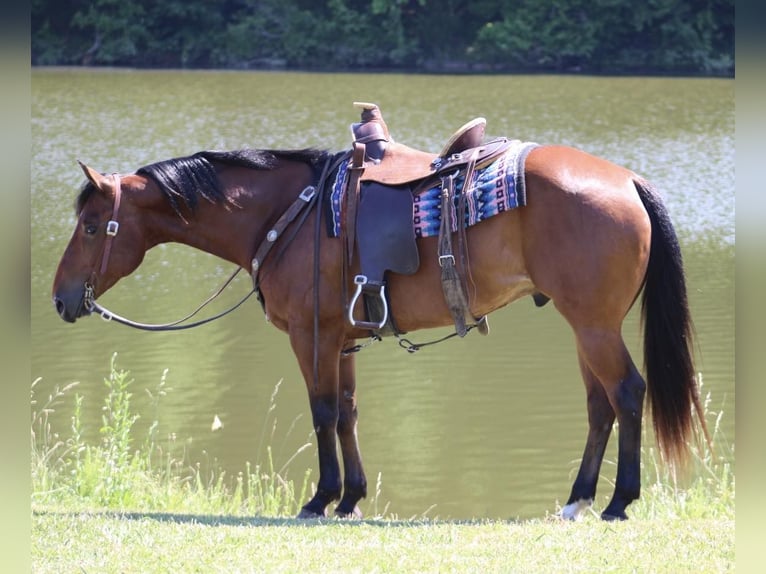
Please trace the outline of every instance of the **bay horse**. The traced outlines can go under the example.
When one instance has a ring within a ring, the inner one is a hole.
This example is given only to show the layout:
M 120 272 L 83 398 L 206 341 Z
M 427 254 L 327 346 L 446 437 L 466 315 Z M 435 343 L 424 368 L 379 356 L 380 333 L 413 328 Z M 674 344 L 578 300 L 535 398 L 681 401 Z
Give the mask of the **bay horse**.
M 580 468 L 560 516 L 576 520 L 593 502 L 604 453 L 615 420 L 619 423 L 617 472 L 613 496 L 601 515 L 604 520 L 627 519 L 626 507 L 639 497 L 641 439 L 645 392 L 661 454 L 670 465 L 688 459 L 688 441 L 702 430 L 709 441 L 696 385 L 690 316 L 681 251 L 669 214 L 653 185 L 632 171 L 573 147 L 541 144 L 528 154 L 525 168 L 526 206 L 500 213 L 464 230 L 472 288 L 469 295 L 470 310 L 478 318 L 528 295 L 551 301 L 572 328 L 587 399 L 588 431 Z M 148 249 L 165 242 L 176 242 L 202 250 L 251 272 L 255 249 L 266 240 L 267 233 L 340 154 L 324 150 L 323 149 L 206 151 L 141 167 L 135 173 L 105 175 L 81 163 L 87 179 L 76 201 L 77 224 L 57 268 L 52 288 L 53 303 L 59 315 L 68 323 L 92 312 L 97 298 L 138 267 Z M 345 352 L 370 333 L 346 320 L 357 258 L 345 273 L 343 242 L 325 233 L 327 212 L 313 204 L 301 224 L 287 223 L 287 232 L 254 272 L 265 313 L 273 325 L 286 332 L 306 383 L 317 444 L 319 473 L 316 491 L 299 513 L 299 518 L 324 517 L 330 504 L 339 500 L 334 513 L 344 517 L 361 516 L 357 503 L 367 495 L 367 483 L 357 439 L 357 402 L 354 353 Z M 412 275 L 391 274 L 388 283 L 389 304 L 402 333 L 454 323 L 440 287 L 436 237 L 417 238 L 420 265 Z M 634 363 L 621 334 L 623 319 L 641 294 L 646 382 Z M 339 465 L 338 444 L 342 455 L 343 474 Z

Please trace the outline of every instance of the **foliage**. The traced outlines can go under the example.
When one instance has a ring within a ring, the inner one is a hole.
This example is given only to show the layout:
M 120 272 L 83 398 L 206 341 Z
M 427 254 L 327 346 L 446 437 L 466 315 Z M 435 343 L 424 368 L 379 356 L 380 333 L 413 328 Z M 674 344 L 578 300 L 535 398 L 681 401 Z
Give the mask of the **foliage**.
M 114 354 L 106 379 L 99 438 L 94 445 L 87 441 L 80 415 L 85 398 L 75 393 L 69 438 L 52 434 L 49 417 L 77 386 L 77 382 L 56 389 L 41 404 L 34 393 L 40 380 L 32 382 L 32 520 L 31 543 L 33 572 L 97 571 L 102 572 L 235 571 L 356 571 L 543 572 L 564 569 L 570 572 L 641 571 L 664 572 L 721 572 L 734 570 L 734 473 L 730 463 L 735 449 L 720 436 L 721 413 L 709 411 L 710 394 L 705 403 L 706 417 L 715 417 L 713 437 L 719 458 L 715 459 L 699 445 L 694 445 L 696 479 L 686 488 L 657 461 L 654 451 L 643 452 L 642 480 L 645 486 L 641 499 L 630 506 L 632 521 L 605 524 L 594 511 L 576 525 L 551 516 L 529 521 L 457 521 L 421 519 L 400 520 L 377 506 L 381 491 L 380 475 L 367 514 L 374 518 L 353 522 L 337 519 L 300 521 L 292 518 L 309 493 L 308 471 L 298 489 L 286 473 L 297 452 L 277 469 L 268 446 L 265 461 L 250 465 L 231 482 L 222 473 L 206 472 L 177 454 L 171 439 L 166 445 L 159 438 L 159 403 L 169 390 L 165 373 L 151 394 L 155 417 L 142 443 L 137 444 L 129 373 L 117 368 Z M 270 425 L 272 441 L 278 425 L 269 419 L 280 387 L 277 383 L 271 398 L 263 431 Z
M 149 393 L 155 414 L 143 441 L 137 446 L 134 425 L 140 416 L 131 410 L 131 380 L 128 372 L 117 369 L 115 353 L 111 359 L 109 375 L 104 379 L 106 394 L 103 401 L 99 439 L 95 445 L 86 441 L 81 416 L 84 397 L 75 393 L 69 438 L 62 438 L 51 431 L 49 417 L 78 383 L 73 383 L 54 390 L 41 405 L 35 397 L 35 388 L 40 379 L 32 382 L 31 463 L 33 509 L 74 509 L 126 511 L 207 513 L 216 515 L 274 517 L 295 516 L 310 495 L 310 469 L 298 483 L 288 477 L 289 467 L 296 456 L 312 445 L 307 442 L 277 468 L 270 445 L 275 439 L 278 423 L 272 418 L 280 383 L 275 386 L 264 421 L 257 463 L 246 462 L 244 470 L 230 479 L 224 472 L 190 462 L 172 432 L 164 442 L 159 435 L 159 403 L 169 390 L 165 372 L 156 388 Z M 711 397 L 708 392 L 705 403 L 705 417 L 714 419 L 712 440 L 716 450 L 715 458 L 704 444 L 690 444 L 694 466 L 686 470 L 691 480 L 681 479 L 672 468 L 660 462 L 653 446 L 642 450 L 642 496 L 630 506 L 630 515 L 639 520 L 734 520 L 735 497 L 734 446 L 728 444 L 719 427 L 723 413 L 710 410 Z M 366 514 L 379 518 L 397 519 L 387 504 L 381 508 L 381 479 L 378 475 L 375 491 L 367 500 Z M 607 501 L 597 501 L 590 514 L 596 518 Z M 653 443 L 644 435 L 644 444 Z M 612 489 L 603 489 L 608 497 Z M 286 434 L 293 431 L 295 420 Z
M 31 0 L 32 60 L 33 65 L 104 65 L 179 68 L 275 68 L 349 70 L 393 69 L 455 71 L 551 71 L 555 72 L 705 74 L 734 75 L 734 0 L 651 0 L 639 4 L 625 0 L 473 0 L 259 0 L 223 0 L 215 3 L 202 0 Z
M 75 394 L 70 437 L 62 438 L 51 431 L 49 417 L 77 383 L 57 388 L 41 406 L 34 395 L 39 379 L 32 384 L 32 417 L 31 432 L 33 508 L 69 508 L 179 512 L 208 512 L 265 516 L 295 515 L 308 495 L 310 470 L 306 472 L 298 485 L 287 477 L 288 466 L 297 455 L 312 445 L 306 443 L 280 467 L 276 469 L 270 446 L 266 448 L 265 460 L 245 465 L 245 469 L 232 480 L 216 468 L 205 468 L 199 463 L 191 464 L 172 433 L 165 442 L 158 435 L 159 420 L 154 419 L 142 444 L 135 446 L 134 425 L 140 416 L 132 411 L 129 373 L 116 367 L 116 353 L 111 360 L 109 376 L 104 379 L 106 389 L 98 442 L 92 445 L 86 440 L 81 417 L 84 397 Z M 167 394 L 166 371 L 156 389 L 150 393 L 156 415 L 160 399 Z M 278 388 L 277 384 L 269 410 L 271 414 Z M 272 439 L 278 425 L 273 420 Z

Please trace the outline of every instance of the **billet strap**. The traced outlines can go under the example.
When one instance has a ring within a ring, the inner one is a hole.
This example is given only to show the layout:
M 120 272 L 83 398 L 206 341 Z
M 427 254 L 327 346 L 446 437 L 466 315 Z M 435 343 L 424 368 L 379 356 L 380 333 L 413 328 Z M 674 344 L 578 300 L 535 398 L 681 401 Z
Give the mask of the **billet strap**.
M 360 180 L 365 168 L 364 161 L 366 147 L 364 143 L 354 142 L 352 156 L 352 163 L 349 169 L 350 174 L 347 189 L 346 208 L 347 206 L 345 221 L 347 233 L 348 265 L 352 263 L 355 244 L 357 210 L 360 192 Z

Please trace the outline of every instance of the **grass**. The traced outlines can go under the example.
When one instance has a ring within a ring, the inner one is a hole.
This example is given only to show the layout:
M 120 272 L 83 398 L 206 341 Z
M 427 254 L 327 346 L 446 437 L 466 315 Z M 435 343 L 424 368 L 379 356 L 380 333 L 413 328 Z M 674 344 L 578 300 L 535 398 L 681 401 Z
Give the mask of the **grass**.
M 734 447 L 723 442 L 719 428 L 722 413 L 709 412 L 710 395 L 706 397 L 708 416 L 714 416 L 713 438 L 718 443 L 719 459 L 693 444 L 692 479 L 685 483 L 663 465 L 653 447 L 643 450 L 643 496 L 630 507 L 631 520 L 624 523 L 604 523 L 593 512 L 578 523 L 564 522 L 552 516 L 526 521 L 480 521 L 400 520 L 381 504 L 381 480 L 367 503 L 369 519 L 351 522 L 333 519 L 305 521 L 292 519 L 314 490 L 309 470 L 296 482 L 289 477 L 289 462 L 276 469 L 269 445 L 264 449 L 264 460 L 249 464 L 234 478 L 215 470 L 204 473 L 171 443 L 162 444 L 157 435 L 156 407 L 168 391 L 165 373 L 151 394 L 156 415 L 144 438 L 135 437 L 130 374 L 118 368 L 114 354 L 107 378 L 99 438 L 94 445 L 85 440 L 80 418 L 85 398 L 77 393 L 75 383 L 56 389 L 42 402 L 35 397 L 36 380 L 32 386 L 32 563 L 34 572 L 298 572 L 310 569 L 319 572 L 720 572 L 734 570 L 734 524 L 735 480 L 732 465 Z M 74 393 L 70 430 L 65 439 L 52 432 L 48 417 Z M 279 384 L 272 395 L 268 415 L 273 412 Z M 272 421 L 271 441 L 278 426 Z
M 364 573 L 387 572 L 405 573 L 418 572 L 638 572 L 697 573 L 733 571 L 734 567 L 734 526 L 732 521 L 704 520 L 691 522 L 686 520 L 630 521 L 615 524 L 588 519 L 575 524 L 551 519 L 520 522 L 424 522 L 368 520 L 354 523 L 334 520 L 319 525 L 315 520 L 304 524 L 292 519 L 234 518 L 177 515 L 50 513 L 33 518 L 33 572 L 357 572 Z
M 40 404 L 33 393 L 39 379 L 32 384 L 32 419 L 31 440 L 32 462 L 32 508 L 48 508 L 126 510 L 157 512 L 186 512 L 268 516 L 296 515 L 310 488 L 310 469 L 298 484 L 286 478 L 286 470 L 291 460 L 312 444 L 303 444 L 280 469 L 275 468 L 270 445 L 266 449 L 265 459 L 254 465 L 249 462 L 232 480 L 223 472 L 214 468 L 205 473 L 201 464 L 189 462 L 183 447 L 171 439 L 163 443 L 157 435 L 158 421 L 155 417 L 142 441 L 136 446 L 133 428 L 140 415 L 132 412 L 129 372 L 116 368 L 116 353 L 111 360 L 109 375 L 104 380 L 107 391 L 102 410 L 100 441 L 90 445 L 84 438 L 81 420 L 83 396 L 75 393 L 69 438 L 62 438 L 51 430 L 49 419 L 54 410 L 76 386 L 76 382 L 56 389 Z M 155 390 L 149 392 L 156 415 L 160 401 L 167 393 L 166 370 Z M 273 410 L 279 383 L 271 397 L 269 415 Z M 272 436 L 278 426 L 273 422 Z

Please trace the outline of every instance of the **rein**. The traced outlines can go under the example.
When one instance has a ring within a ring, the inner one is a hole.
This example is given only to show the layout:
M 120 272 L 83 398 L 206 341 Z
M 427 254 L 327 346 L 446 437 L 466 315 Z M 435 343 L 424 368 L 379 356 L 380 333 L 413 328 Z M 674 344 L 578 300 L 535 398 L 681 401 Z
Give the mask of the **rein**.
M 84 306 L 88 311 L 98 313 L 104 321 L 112 321 L 141 330 L 154 331 L 172 331 L 188 329 L 211 322 L 228 314 L 240 307 L 256 290 L 251 290 L 238 302 L 228 309 L 208 318 L 185 324 L 181 324 L 190 319 L 220 295 L 242 269 L 238 268 L 216 292 L 207 299 L 192 312 L 183 318 L 172 322 L 160 324 L 152 324 L 137 322 L 121 316 L 99 305 L 93 296 L 93 288 L 86 283 Z

